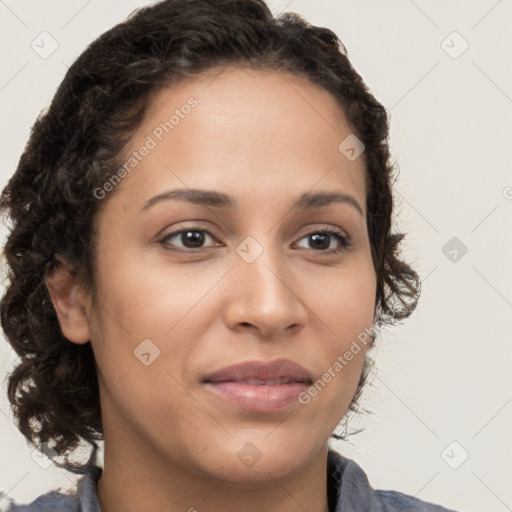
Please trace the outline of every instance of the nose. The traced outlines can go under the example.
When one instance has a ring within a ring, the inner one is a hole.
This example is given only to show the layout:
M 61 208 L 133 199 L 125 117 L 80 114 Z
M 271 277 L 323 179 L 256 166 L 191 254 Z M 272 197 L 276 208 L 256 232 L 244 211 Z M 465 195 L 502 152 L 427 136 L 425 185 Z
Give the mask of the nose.
M 251 264 L 236 254 L 234 269 L 230 274 L 232 279 L 224 309 L 224 318 L 226 323 L 231 329 L 239 331 L 244 329 L 253 331 L 260 338 L 277 339 L 297 332 L 305 326 L 308 318 L 308 312 L 300 296 L 299 283 L 278 253 L 265 250 Z

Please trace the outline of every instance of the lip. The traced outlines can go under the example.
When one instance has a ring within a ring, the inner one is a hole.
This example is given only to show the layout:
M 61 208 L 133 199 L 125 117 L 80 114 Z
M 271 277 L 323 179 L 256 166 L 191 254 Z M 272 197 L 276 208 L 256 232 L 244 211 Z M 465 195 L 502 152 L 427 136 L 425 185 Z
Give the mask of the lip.
M 203 382 L 206 388 L 213 393 L 231 404 L 253 412 L 269 412 L 279 410 L 297 401 L 299 394 L 307 389 L 313 382 L 311 373 L 303 367 L 289 360 L 281 359 L 270 362 L 260 361 L 250 361 L 229 366 L 204 376 Z

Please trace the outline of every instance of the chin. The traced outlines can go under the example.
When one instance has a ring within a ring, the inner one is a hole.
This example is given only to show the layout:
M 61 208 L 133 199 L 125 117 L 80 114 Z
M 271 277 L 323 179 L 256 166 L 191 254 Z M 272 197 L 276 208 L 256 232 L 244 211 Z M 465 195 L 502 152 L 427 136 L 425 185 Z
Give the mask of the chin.
M 214 449 L 208 454 L 210 465 L 209 472 L 214 472 L 217 478 L 226 478 L 231 482 L 242 483 L 272 482 L 276 479 L 283 478 L 308 466 L 321 447 L 327 445 L 327 440 L 323 443 L 311 443 L 309 438 L 307 443 L 302 439 L 292 439 L 288 435 L 288 441 L 283 440 L 285 436 L 278 436 L 275 432 L 270 434 L 271 430 L 265 429 L 264 434 L 239 436 L 235 437 L 220 449 Z M 315 447 L 318 444 L 320 448 Z

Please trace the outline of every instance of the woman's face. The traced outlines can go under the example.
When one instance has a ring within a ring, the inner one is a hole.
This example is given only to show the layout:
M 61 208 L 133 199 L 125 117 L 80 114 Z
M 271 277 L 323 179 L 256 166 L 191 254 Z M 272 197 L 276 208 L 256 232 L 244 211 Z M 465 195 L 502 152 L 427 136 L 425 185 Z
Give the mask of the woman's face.
M 283 475 L 306 465 L 326 446 L 327 440 L 347 410 L 357 386 L 365 355 L 364 344 L 349 362 L 344 355 L 360 334 L 372 326 L 376 285 L 366 224 L 364 160 L 341 143 L 353 133 L 343 114 L 329 93 L 307 81 L 289 74 L 229 68 L 163 89 L 154 98 L 126 153 L 125 172 L 115 178 L 96 193 L 104 207 L 97 218 L 97 299 L 88 309 L 90 336 L 98 367 L 106 445 L 140 453 L 201 474 L 244 481 Z M 270 363 L 285 359 L 304 368 L 258 366 L 217 373 L 239 363 Z M 340 194 L 338 200 L 306 200 L 319 194 Z M 308 382 L 323 381 L 312 394 L 308 394 Z

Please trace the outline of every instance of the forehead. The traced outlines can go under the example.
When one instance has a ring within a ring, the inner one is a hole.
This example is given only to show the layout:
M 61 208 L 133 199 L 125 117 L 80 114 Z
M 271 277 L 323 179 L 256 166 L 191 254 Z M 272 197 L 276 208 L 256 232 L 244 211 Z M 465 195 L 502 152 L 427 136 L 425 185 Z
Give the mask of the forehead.
M 364 182 L 365 168 L 364 155 L 354 160 L 348 158 L 340 149 L 342 142 L 353 135 L 353 131 L 336 99 L 329 92 L 306 79 L 281 71 L 266 71 L 243 68 L 212 69 L 194 78 L 162 88 L 152 97 L 142 123 L 134 134 L 124 156 L 125 163 L 139 153 L 122 186 L 139 204 L 143 199 L 162 192 L 163 188 L 190 187 L 225 191 L 231 195 L 245 195 L 246 199 L 256 198 L 258 190 L 268 199 L 284 194 L 296 197 L 313 188 L 344 190 L 356 195 L 364 208 L 365 189 Z

